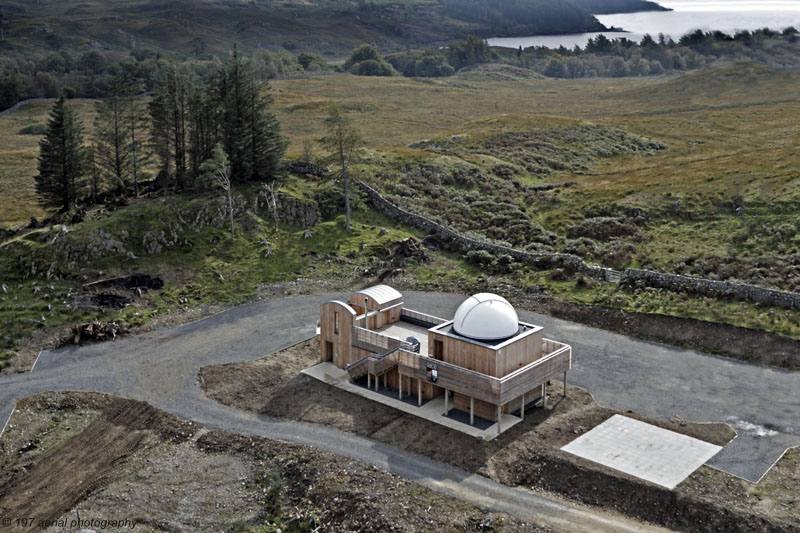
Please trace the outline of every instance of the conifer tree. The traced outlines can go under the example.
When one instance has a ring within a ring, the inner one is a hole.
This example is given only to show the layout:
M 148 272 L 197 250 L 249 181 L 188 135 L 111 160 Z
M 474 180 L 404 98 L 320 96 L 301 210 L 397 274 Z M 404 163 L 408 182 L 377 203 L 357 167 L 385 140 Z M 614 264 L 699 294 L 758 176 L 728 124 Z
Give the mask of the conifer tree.
M 110 87 L 108 96 L 97 102 L 96 106 L 97 110 L 94 132 L 96 151 L 96 162 L 106 180 L 113 183 L 116 190 L 123 196 L 127 196 L 128 188 L 131 181 L 132 166 L 130 132 L 128 124 L 128 116 L 122 88 L 118 82 Z
M 128 80 L 125 92 L 125 118 L 128 129 L 131 163 L 131 180 L 133 184 L 135 197 L 139 195 L 139 184 L 141 177 L 141 169 L 149 163 L 150 154 L 146 147 L 144 133 L 148 125 L 148 118 L 144 101 L 138 96 L 142 89 L 141 83 L 133 80 Z
M 184 184 L 196 183 L 203 163 L 212 157 L 215 145 L 219 143 L 229 159 L 231 180 L 235 183 L 272 178 L 277 171 L 287 145 L 285 138 L 281 136 L 279 122 L 270 110 L 272 100 L 268 93 L 268 86 L 257 81 L 251 60 L 241 57 L 235 46 L 230 56 L 206 82 L 200 82 L 172 68 L 163 76 L 150 105 L 152 146 L 161 163 L 161 176 L 172 178 L 173 168 L 177 189 L 182 190 Z
M 268 110 L 272 102 L 272 97 L 262 95 L 261 84 L 251 80 L 252 87 L 249 92 L 250 96 L 250 108 L 248 113 L 251 121 L 250 134 L 250 139 L 252 163 L 252 179 L 259 180 L 264 180 L 275 175 L 279 168 L 281 160 L 287 148 L 287 141 L 280 133 L 280 123 L 273 113 Z
M 159 185 L 163 187 L 165 192 L 170 183 L 170 176 L 172 165 L 171 151 L 172 141 L 169 117 L 168 96 L 162 84 L 152 98 L 149 105 L 149 109 L 151 120 L 150 136 L 149 140 L 151 149 L 153 153 L 158 159 L 160 168 L 157 179 Z
M 160 175 L 166 180 L 163 186 L 174 185 L 174 189 L 182 191 L 189 183 L 189 175 L 187 163 L 187 132 L 190 128 L 189 121 L 189 103 L 194 83 L 187 73 L 173 66 L 162 75 L 155 94 L 150 103 L 150 114 L 152 119 L 151 132 L 151 144 L 160 161 L 162 169 Z M 174 176 L 170 173 L 174 168 Z
M 217 104 L 221 111 L 220 115 L 222 136 L 221 140 L 230 159 L 232 175 L 237 182 L 243 182 L 251 180 L 264 180 L 274 175 L 278 168 L 279 162 L 285 151 L 287 143 L 280 133 L 280 123 L 269 110 L 272 100 L 266 93 L 270 87 L 257 81 L 251 61 L 242 58 L 238 53 L 239 49 L 235 48 L 216 78 L 216 87 L 213 93 L 218 100 Z
M 82 133 L 82 126 L 76 113 L 63 96 L 53 105 L 47 125 L 47 130 L 40 144 L 40 154 L 38 160 L 38 174 L 35 178 L 35 187 L 41 206 L 58 208 L 63 211 L 69 211 L 80 198 L 83 191 L 83 178 L 85 163 L 85 150 Z

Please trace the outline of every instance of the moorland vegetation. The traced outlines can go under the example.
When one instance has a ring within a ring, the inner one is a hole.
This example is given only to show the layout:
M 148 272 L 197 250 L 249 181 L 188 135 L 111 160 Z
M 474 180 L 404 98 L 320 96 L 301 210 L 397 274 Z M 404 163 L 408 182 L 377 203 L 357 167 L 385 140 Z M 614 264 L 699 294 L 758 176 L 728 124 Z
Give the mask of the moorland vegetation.
M 395 203 L 470 236 L 536 252 L 574 254 L 589 263 L 620 269 L 636 267 L 800 291 L 800 237 L 796 231 L 798 162 L 790 141 L 797 136 L 797 35 L 793 29 L 736 33 L 696 32 L 675 42 L 660 36 L 636 42 L 596 38 L 583 49 L 496 49 L 463 25 L 467 38 L 441 47 L 361 45 L 335 63 L 323 48 L 284 42 L 272 48 L 248 42 L 223 55 L 220 41 L 168 50 L 169 42 L 60 41 L 58 21 L 34 38 L 19 29 L 22 19 L 35 26 L 35 11 L 9 18 L 5 9 L 1 93 L 7 106 L 24 97 L 65 97 L 59 102 L 31 102 L 0 118 L 3 161 L 0 176 L 2 235 L 2 350 L 13 350 L 37 328 L 93 319 L 139 325 L 169 310 L 213 303 L 237 303 L 255 297 L 263 285 L 305 278 L 319 283 L 393 277 L 425 287 L 452 288 L 492 285 L 588 305 L 722 322 L 798 337 L 800 328 L 795 312 L 650 288 L 601 283 L 561 268 L 541 270 L 482 252 L 462 254 L 440 248 L 425 250 L 405 239 L 426 236 L 374 212 L 357 188 L 362 179 Z M 82 304 L 97 298 L 82 287 L 107 276 L 126 276 L 132 272 L 167 279 L 164 289 L 131 297 L 120 309 Z M 409 19 L 448 2 L 362 2 L 350 6 L 367 21 L 390 12 Z M 74 139 L 74 186 L 53 188 L 57 158 L 47 156 L 60 137 Z M 336 117 L 347 126 L 351 144 L 334 143 Z M 99 6 L 89 3 L 72 8 L 87 21 Z M 216 179 L 222 167 L 230 185 Z M 63 6 L 41 3 L 54 14 Z M 326 9 L 311 1 L 304 9 Z

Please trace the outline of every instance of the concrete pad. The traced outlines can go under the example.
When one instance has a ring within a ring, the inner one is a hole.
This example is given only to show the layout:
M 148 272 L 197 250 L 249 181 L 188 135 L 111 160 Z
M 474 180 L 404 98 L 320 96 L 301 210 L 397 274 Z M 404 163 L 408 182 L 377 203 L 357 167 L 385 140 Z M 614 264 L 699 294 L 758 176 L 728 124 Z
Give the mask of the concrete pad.
M 440 396 L 429 400 L 420 407 L 400 400 L 396 396 L 390 397 L 375 391 L 364 388 L 351 382 L 348 373 L 329 362 L 321 362 L 304 370 L 301 373 L 323 382 L 384 405 L 389 406 L 409 414 L 420 417 L 435 423 L 483 440 L 492 440 L 498 436 L 497 422 L 484 429 L 461 422 L 457 418 L 444 416 L 444 397 Z M 509 429 L 521 421 L 519 417 L 508 414 L 503 414 L 500 421 L 501 433 Z M 454 410 L 451 405 L 451 415 Z
M 675 487 L 698 468 L 720 451 L 722 447 L 619 415 L 614 416 L 560 449 L 564 451 L 670 489 Z

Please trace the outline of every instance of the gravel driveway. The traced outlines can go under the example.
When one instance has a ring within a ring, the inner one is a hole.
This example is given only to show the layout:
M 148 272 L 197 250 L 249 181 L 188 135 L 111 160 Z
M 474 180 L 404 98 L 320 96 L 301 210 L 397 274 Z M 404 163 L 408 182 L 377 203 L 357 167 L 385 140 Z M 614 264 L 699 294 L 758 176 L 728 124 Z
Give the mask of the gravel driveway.
M 363 460 L 427 486 L 490 509 L 531 517 L 563 530 L 641 530 L 641 524 L 592 513 L 518 489 L 514 489 L 401 450 L 323 426 L 271 419 L 229 408 L 206 398 L 197 385 L 198 370 L 201 366 L 253 360 L 313 336 L 320 303 L 343 295 L 325 294 L 259 302 L 244 305 L 194 323 L 94 345 L 42 352 L 34 372 L 0 377 L 0 428 L 13 409 L 14 400 L 47 390 L 82 390 L 104 392 L 144 401 L 183 418 L 194 420 L 212 429 L 222 429 L 301 443 Z M 800 445 L 799 405 L 800 373 L 749 365 L 714 356 L 639 340 L 521 310 L 521 319 L 544 326 L 547 337 L 572 344 L 574 367 L 569 376 L 570 382 L 589 390 L 603 405 L 656 418 L 676 415 L 695 422 L 729 422 L 740 435 L 707 464 L 751 481 L 758 481 L 789 447 Z M 463 295 L 406 292 L 406 307 L 445 317 L 452 316 Z

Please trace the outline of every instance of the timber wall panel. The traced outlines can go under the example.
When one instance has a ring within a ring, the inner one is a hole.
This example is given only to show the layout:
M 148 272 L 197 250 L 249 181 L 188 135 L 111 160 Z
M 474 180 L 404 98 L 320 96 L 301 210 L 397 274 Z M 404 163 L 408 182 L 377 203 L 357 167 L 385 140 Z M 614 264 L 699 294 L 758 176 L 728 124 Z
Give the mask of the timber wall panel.
M 428 324 L 432 327 L 440 325 L 448 321 L 448 320 L 405 308 L 402 308 L 401 313 L 401 317 L 405 318 L 409 318 L 416 321 Z
M 542 338 L 543 332 L 539 330 L 518 340 L 518 341 L 503 348 L 500 354 L 497 358 L 498 369 L 496 377 L 502 377 L 511 373 L 541 358 L 542 354 Z
M 528 368 L 524 368 L 502 380 L 501 387 L 500 403 L 504 404 L 544 383 L 570 369 L 571 363 L 571 348 L 567 347 L 558 352 L 550 355 L 534 363 Z
M 333 364 L 340 368 L 345 368 L 352 360 L 352 330 L 355 313 L 350 307 L 343 303 L 334 301 L 326 303 L 321 306 L 320 332 L 320 359 L 324 360 L 325 341 L 332 342 L 334 351 Z M 335 317 L 337 312 L 339 316 L 339 327 L 337 334 L 335 330 Z

